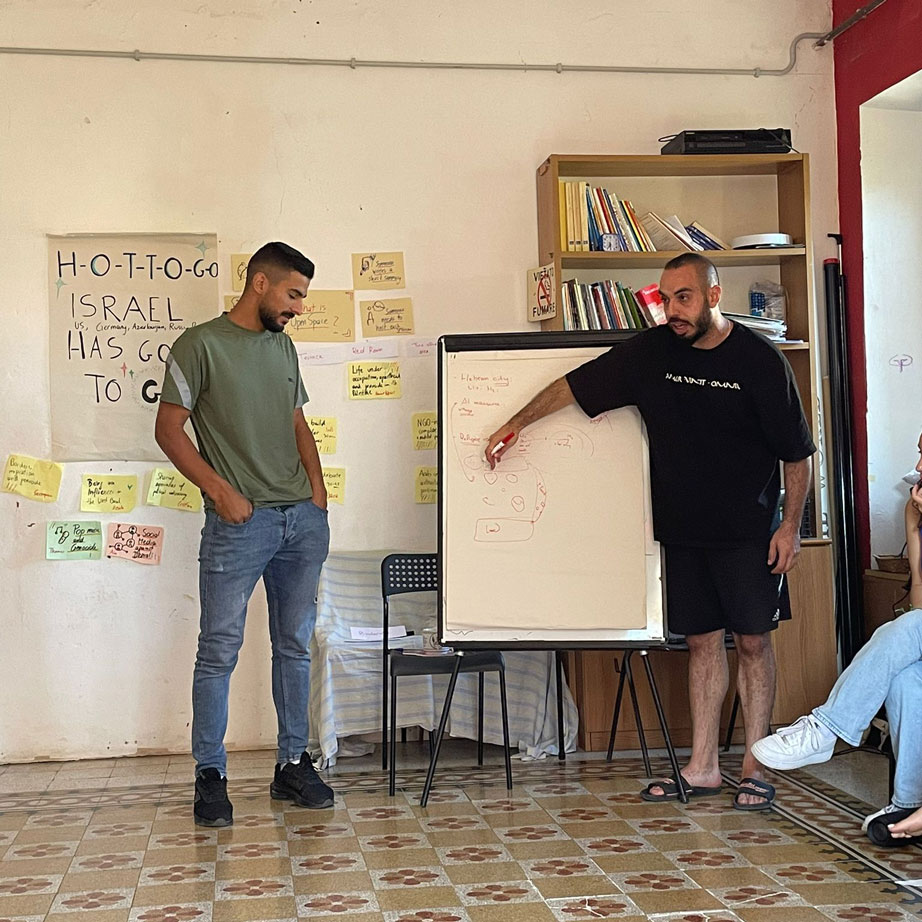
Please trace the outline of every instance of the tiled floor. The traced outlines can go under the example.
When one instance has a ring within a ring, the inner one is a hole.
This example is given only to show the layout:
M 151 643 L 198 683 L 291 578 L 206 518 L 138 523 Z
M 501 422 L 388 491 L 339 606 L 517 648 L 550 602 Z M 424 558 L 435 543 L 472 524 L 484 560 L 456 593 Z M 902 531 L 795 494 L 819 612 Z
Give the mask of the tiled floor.
M 0 766 L 0 920 L 80 919 L 84 922 L 196 922 L 349 917 L 349 922 L 547 922 L 604 918 L 680 922 L 895 922 L 921 918 L 922 891 L 893 884 L 893 880 L 922 878 L 922 848 L 874 849 L 858 828 L 867 806 L 807 772 L 777 776 L 778 807 L 770 813 L 742 813 L 730 807 L 735 760 L 728 757 L 725 794 L 689 803 L 645 804 L 638 799 L 642 770 L 639 759 L 623 756 L 610 765 L 597 759 L 514 763 L 514 791 L 506 792 L 497 752 L 488 755 L 488 768 L 468 768 L 475 761 L 465 751 L 442 766 L 427 810 L 417 806 L 424 773 L 417 767 L 400 769 L 398 796 L 386 797 L 386 778 L 372 756 L 356 767 L 343 762 L 329 776 L 338 793 L 335 810 L 307 811 L 268 799 L 273 753 L 232 753 L 228 770 L 236 824 L 224 830 L 197 829 L 191 821 L 190 758 L 169 756 L 90 762 Z M 419 749 L 412 744 L 400 764 L 412 766 Z

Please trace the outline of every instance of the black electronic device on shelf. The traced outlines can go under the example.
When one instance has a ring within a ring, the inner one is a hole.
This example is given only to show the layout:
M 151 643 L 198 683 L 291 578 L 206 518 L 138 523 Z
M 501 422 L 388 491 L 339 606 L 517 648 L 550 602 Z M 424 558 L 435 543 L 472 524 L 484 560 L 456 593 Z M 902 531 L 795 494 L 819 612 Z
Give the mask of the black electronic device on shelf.
M 661 149 L 661 154 L 760 154 L 787 153 L 792 150 L 790 129 L 758 129 L 719 130 L 688 130 L 680 132 L 669 139 Z

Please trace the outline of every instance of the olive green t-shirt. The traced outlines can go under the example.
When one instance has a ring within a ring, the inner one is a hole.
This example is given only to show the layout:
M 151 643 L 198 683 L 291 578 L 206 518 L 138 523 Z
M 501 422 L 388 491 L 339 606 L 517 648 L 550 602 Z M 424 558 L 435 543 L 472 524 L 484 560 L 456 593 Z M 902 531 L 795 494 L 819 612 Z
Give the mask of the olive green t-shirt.
M 161 396 L 163 402 L 179 405 L 189 410 L 201 455 L 214 469 L 255 506 L 294 504 L 310 498 L 312 491 L 297 448 L 293 412 L 309 400 L 301 378 L 295 346 L 285 333 L 255 332 L 239 327 L 224 315 L 184 331 L 170 349 Z

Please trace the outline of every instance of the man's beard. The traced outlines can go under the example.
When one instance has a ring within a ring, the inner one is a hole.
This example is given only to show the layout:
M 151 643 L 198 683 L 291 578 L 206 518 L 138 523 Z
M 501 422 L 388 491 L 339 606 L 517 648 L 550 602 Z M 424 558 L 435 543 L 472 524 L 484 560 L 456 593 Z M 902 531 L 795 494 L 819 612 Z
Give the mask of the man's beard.
M 284 331 L 284 325 L 279 320 L 277 316 L 270 313 L 268 309 L 260 305 L 259 312 L 259 317 L 261 322 L 266 330 L 275 333 L 279 333 Z M 287 316 L 290 320 L 290 315 L 284 314 L 280 316 Z
M 690 346 L 694 345 L 701 338 L 710 331 L 713 325 L 713 320 L 709 309 L 705 308 L 690 324 L 693 332 L 689 335 L 682 335 L 678 333 L 670 326 L 674 335 L 682 342 Z

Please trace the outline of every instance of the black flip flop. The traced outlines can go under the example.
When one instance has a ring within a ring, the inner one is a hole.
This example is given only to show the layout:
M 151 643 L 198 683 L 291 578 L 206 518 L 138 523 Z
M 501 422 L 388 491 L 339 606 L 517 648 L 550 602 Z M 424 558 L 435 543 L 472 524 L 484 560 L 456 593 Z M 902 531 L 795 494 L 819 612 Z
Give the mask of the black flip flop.
M 889 848 L 902 846 L 922 842 L 922 834 L 903 838 L 896 838 L 892 836 L 888 826 L 901 821 L 916 812 L 917 808 L 903 808 L 881 815 L 871 820 L 866 831 L 868 838 L 876 845 Z
M 644 801 L 651 802 L 675 801 L 679 799 L 678 792 L 678 787 L 675 781 L 671 779 L 661 781 L 652 782 L 639 794 Z M 713 787 L 693 786 L 684 777 L 680 775 L 683 789 L 688 798 L 712 796 L 719 794 L 722 790 L 722 786 Z M 663 793 L 655 794 L 651 790 L 655 787 L 660 787 Z
M 763 811 L 771 809 L 776 793 L 774 786 L 764 781 L 748 777 L 742 779 L 733 800 L 733 808 L 742 811 Z M 750 795 L 764 798 L 765 803 L 742 804 L 739 799 L 741 795 Z

